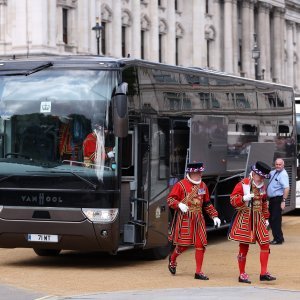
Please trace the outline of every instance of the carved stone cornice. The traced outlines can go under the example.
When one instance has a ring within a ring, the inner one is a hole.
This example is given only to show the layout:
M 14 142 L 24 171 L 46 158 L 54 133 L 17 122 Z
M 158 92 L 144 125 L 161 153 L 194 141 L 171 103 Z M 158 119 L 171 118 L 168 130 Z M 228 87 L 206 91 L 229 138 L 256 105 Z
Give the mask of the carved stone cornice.
M 162 34 L 167 34 L 168 30 L 168 28 L 167 23 L 165 19 L 160 19 L 159 22 L 159 33 Z
M 125 9 L 123 10 L 122 11 L 122 25 L 128 27 L 130 27 L 132 23 L 132 19 L 131 12 L 129 10 Z
M 256 0 L 244 0 L 240 1 L 242 4 L 243 8 L 253 8 L 255 3 L 256 3 Z
M 271 4 L 264 2 L 259 2 L 258 5 L 259 12 L 260 11 L 265 13 L 269 13 L 273 6 Z
M 274 17 L 280 17 L 284 15 L 286 11 L 286 9 L 282 7 L 273 7 L 272 12 L 273 10 Z
M 176 37 L 178 37 L 182 38 L 184 35 L 184 30 L 182 24 L 178 22 L 176 22 Z
M 102 4 L 101 7 L 101 20 L 102 20 L 106 22 L 111 22 L 112 20 L 112 9 L 106 4 Z
M 149 31 L 151 26 L 151 22 L 149 17 L 148 16 L 144 14 L 143 16 L 142 14 L 141 21 L 141 29 L 144 31 Z
M 286 20 L 286 23 L 287 29 L 291 29 L 294 25 L 296 23 L 290 20 Z
M 75 9 L 73 8 L 77 8 L 78 0 L 57 0 L 57 6 L 60 6 Z
M 211 40 L 211 41 L 215 39 L 215 29 L 213 25 L 206 25 L 205 28 L 205 39 L 207 40 Z

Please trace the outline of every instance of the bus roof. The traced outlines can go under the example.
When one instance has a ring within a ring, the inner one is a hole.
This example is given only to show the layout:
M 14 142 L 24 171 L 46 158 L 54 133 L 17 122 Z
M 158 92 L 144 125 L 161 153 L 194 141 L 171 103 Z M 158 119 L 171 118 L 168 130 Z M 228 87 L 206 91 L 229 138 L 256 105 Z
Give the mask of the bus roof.
M 12 59 L 4 59 L 0 60 L 0 73 L 5 73 L 8 71 L 28 70 L 36 67 L 42 63 L 53 63 L 53 65 L 57 65 L 69 67 L 76 66 L 98 68 L 120 68 L 120 67 L 133 65 L 137 66 L 154 68 L 162 70 L 199 75 L 201 74 L 219 77 L 219 76 L 224 77 L 225 76 L 241 82 L 250 82 L 258 87 L 267 85 L 275 87 L 277 86 L 283 88 L 292 89 L 292 87 L 287 85 L 263 81 L 246 78 L 231 74 L 211 69 L 196 67 L 187 67 L 172 65 L 132 58 L 117 58 L 104 56 L 82 55 L 66 55 L 64 56 L 45 56 L 15 57 Z

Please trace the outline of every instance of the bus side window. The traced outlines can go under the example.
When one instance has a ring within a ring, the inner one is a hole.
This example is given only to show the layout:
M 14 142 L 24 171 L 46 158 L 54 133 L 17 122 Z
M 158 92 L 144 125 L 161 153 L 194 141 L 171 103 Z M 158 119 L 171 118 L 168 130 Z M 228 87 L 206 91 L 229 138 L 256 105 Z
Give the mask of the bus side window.
M 133 137 L 133 133 L 131 132 L 128 133 L 127 137 L 123 138 L 122 151 L 122 176 L 134 176 L 134 152 Z
M 5 139 L 5 134 L 1 133 L 0 136 L 0 158 L 3 158 L 4 156 Z

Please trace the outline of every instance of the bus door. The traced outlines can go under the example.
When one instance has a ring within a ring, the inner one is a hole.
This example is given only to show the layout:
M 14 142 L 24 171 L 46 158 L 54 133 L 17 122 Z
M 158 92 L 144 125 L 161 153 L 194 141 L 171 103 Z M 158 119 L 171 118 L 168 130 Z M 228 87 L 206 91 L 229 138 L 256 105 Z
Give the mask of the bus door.
M 166 199 L 169 192 L 169 182 L 170 150 L 170 119 L 160 118 L 153 118 L 151 119 L 150 152 L 150 163 L 148 192 L 149 194 L 147 221 L 147 236 L 145 248 L 149 248 L 156 249 L 156 256 L 165 257 L 165 252 L 169 249 L 159 249 L 160 247 L 164 247 L 168 245 L 168 218 L 169 214 Z
M 135 126 L 133 137 L 134 135 L 133 147 L 134 159 L 133 185 L 132 183 L 130 202 L 131 202 L 130 217 L 128 225 L 125 225 L 124 242 L 127 243 L 132 243 L 136 245 L 140 244 L 145 245 L 145 239 L 147 224 L 148 191 L 149 162 L 150 148 L 150 128 L 149 124 L 141 123 Z

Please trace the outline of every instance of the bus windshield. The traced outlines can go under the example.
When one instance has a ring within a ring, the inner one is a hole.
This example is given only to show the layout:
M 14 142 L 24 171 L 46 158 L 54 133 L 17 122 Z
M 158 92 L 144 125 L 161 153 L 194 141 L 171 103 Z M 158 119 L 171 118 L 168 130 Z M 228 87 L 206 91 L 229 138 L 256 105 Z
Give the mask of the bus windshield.
M 116 177 L 115 159 L 117 150 L 116 139 L 112 133 L 111 114 L 111 98 L 117 83 L 117 75 L 116 71 L 90 70 L 53 70 L 46 69 L 29 75 L 0 76 L 0 187 L 11 187 L 15 177 L 46 176 L 69 178 L 70 187 L 95 189 L 106 180 L 111 183 L 111 178 Z M 30 181 L 24 181 L 24 188 L 30 188 Z M 53 188 L 58 187 L 60 181 L 56 182 Z M 104 186 L 108 189 L 115 186 Z M 14 178 L 10 178 L 10 174 L 14 174 Z

